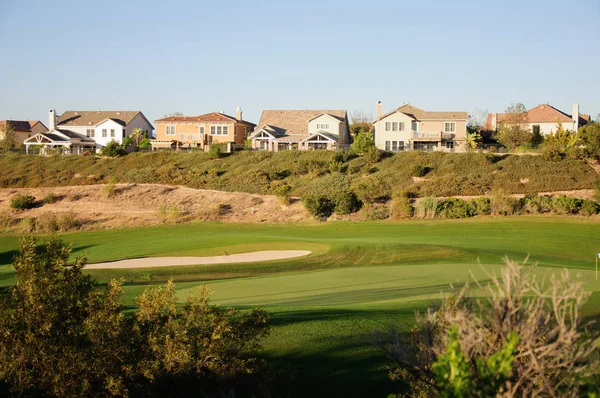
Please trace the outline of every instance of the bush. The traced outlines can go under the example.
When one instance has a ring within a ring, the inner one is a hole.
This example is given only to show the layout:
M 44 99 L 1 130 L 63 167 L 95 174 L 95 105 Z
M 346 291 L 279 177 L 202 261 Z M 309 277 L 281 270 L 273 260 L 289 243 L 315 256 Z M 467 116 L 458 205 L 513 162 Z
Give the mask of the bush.
M 552 208 L 556 213 L 563 214 L 576 214 L 579 210 L 582 204 L 582 200 L 580 199 L 569 197 L 563 194 L 563 195 L 554 196 L 551 202 Z
M 391 206 L 391 218 L 394 220 L 407 219 L 413 217 L 414 210 L 410 196 L 410 192 L 402 188 L 398 188 L 393 191 Z
M 44 197 L 43 202 L 46 204 L 52 204 L 57 202 L 58 198 L 54 193 L 49 193 Z
M 216 144 L 212 144 L 209 146 L 209 150 L 208 152 L 211 158 L 214 159 L 222 158 L 225 154 L 226 152 L 226 148 L 225 144 L 219 143 L 214 143 Z
M 33 208 L 35 206 L 36 200 L 34 196 L 28 195 L 16 194 L 11 198 L 10 203 L 10 207 L 17 210 L 24 210 Z
M 583 200 L 581 204 L 580 213 L 581 214 L 585 216 L 592 216 L 596 214 L 600 213 L 600 204 L 596 203 L 595 201 L 589 200 Z
M 478 197 L 471 199 L 468 203 L 474 216 L 477 215 L 489 215 L 491 212 L 491 203 L 489 198 L 485 197 Z
M 438 205 L 438 198 L 431 196 L 430 197 L 426 197 L 417 202 L 416 209 L 416 218 L 432 218 L 436 217 L 437 213 Z
M 364 208 L 364 212 L 365 218 L 369 221 L 373 221 L 382 220 L 390 218 L 390 211 L 389 207 L 385 205 L 381 205 L 375 206 L 370 205 Z
M 334 207 L 333 203 L 329 200 L 326 196 L 317 194 L 307 194 L 302 199 L 304 206 L 309 212 L 311 214 L 316 217 L 328 217 L 332 214 Z
M 423 177 L 429 172 L 429 168 L 420 164 L 415 164 L 417 165 L 414 165 L 411 171 L 411 175 L 414 177 Z
M 521 208 L 521 202 L 507 194 L 502 191 L 496 191 L 492 194 L 491 203 L 491 214 L 498 215 L 508 216 L 518 214 Z
M 381 159 L 381 151 L 377 148 L 373 146 L 367 149 L 364 154 L 365 159 L 370 163 L 376 163 L 380 161 Z
M 58 231 L 58 227 L 57 218 L 55 214 L 51 213 L 45 213 L 37 218 L 36 223 L 35 230 L 39 232 L 46 233 L 52 233 Z
M 441 202 L 438 206 L 438 212 L 440 217 L 447 218 L 468 218 L 473 216 L 474 214 L 472 207 L 465 201 L 461 199 L 455 198 L 449 198 Z
M 70 231 L 75 229 L 79 229 L 81 226 L 81 221 L 79 220 L 74 212 L 65 212 L 57 216 L 57 221 L 58 230 L 63 232 Z
M 337 214 L 349 214 L 354 212 L 360 208 L 360 204 L 353 192 L 346 190 L 341 190 L 334 193 L 331 200 L 334 206 L 334 212 Z
M 376 177 L 363 177 L 353 181 L 351 188 L 356 195 L 357 199 L 364 203 L 373 203 L 389 199 L 391 195 L 391 187 L 383 179 Z
M 528 213 L 544 213 L 552 211 L 552 199 L 550 196 L 540 195 L 535 194 L 533 195 L 526 195 L 522 200 L 522 205 L 524 210 Z
M 100 152 L 103 156 L 110 157 L 118 157 L 126 155 L 127 153 L 126 149 L 120 144 L 115 140 L 111 140 L 111 141 L 107 143 L 104 147 L 102 147 Z

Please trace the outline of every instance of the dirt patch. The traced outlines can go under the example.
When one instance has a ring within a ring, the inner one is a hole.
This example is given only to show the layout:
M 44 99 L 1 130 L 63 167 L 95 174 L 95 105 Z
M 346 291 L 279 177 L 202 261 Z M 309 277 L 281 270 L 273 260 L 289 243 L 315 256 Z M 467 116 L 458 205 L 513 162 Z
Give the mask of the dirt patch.
M 193 189 L 155 184 L 115 184 L 114 191 L 105 185 L 100 185 L 42 188 L 0 188 L 0 213 L 8 214 L 14 225 L 25 218 L 37 218 L 46 213 L 74 213 L 81 222 L 83 229 L 133 227 L 138 226 L 199 221 L 216 221 L 232 223 L 287 223 L 310 222 L 314 220 L 298 200 L 287 205 L 275 196 Z M 38 201 L 36 208 L 19 212 L 11 210 L 9 206 L 10 198 L 17 193 L 34 195 Z M 44 203 L 42 200 L 52 193 L 55 198 L 55 203 Z
M 177 266 L 202 265 L 221 264 L 244 263 L 258 262 L 287 259 L 295 258 L 309 255 L 312 252 L 305 250 L 272 250 L 268 251 L 263 251 L 206 257 L 152 257 L 91 264 L 86 265 L 86 269 L 116 269 L 139 268 L 154 267 Z

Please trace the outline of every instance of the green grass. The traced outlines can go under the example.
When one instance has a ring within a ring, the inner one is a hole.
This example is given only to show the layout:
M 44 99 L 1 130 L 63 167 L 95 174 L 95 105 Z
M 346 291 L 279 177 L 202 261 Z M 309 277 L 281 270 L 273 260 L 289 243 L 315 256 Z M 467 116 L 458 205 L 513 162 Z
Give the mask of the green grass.
M 594 220 L 560 217 L 522 217 L 509 218 L 477 218 L 465 220 L 413 220 L 405 222 L 351 223 L 340 222 L 315 225 L 266 225 L 196 224 L 65 234 L 64 239 L 73 244 L 74 255 L 86 254 L 91 262 L 137 257 L 172 255 L 215 255 L 269 249 L 309 249 L 314 254 L 298 259 L 247 264 L 152 268 L 131 270 L 95 270 L 90 272 L 103 283 L 115 276 L 125 277 L 124 301 L 130 306 L 146 286 L 172 278 L 176 281 L 180 302 L 193 293 L 200 283 L 208 283 L 214 292 L 213 303 L 241 308 L 260 306 L 272 312 L 274 331 L 264 342 L 263 354 L 274 367 L 290 369 L 296 377 L 288 383 L 295 396 L 384 396 L 398 387 L 387 380 L 385 358 L 368 343 L 368 336 L 373 330 L 386 328 L 390 323 L 412 324 L 415 310 L 421 310 L 436 302 L 452 283 L 460 285 L 472 271 L 482 282 L 488 278 L 487 273 L 499 270 L 504 254 L 519 261 L 529 256 L 529 262 L 540 264 L 536 271 L 541 277 L 566 266 L 589 281 L 586 288 L 594 293 L 582 311 L 586 318 L 599 318 L 600 283 L 594 280 L 594 253 L 600 250 L 600 223 Z M 0 235 L 0 285 L 14 284 L 14 274 L 9 262 L 17 249 L 18 237 Z

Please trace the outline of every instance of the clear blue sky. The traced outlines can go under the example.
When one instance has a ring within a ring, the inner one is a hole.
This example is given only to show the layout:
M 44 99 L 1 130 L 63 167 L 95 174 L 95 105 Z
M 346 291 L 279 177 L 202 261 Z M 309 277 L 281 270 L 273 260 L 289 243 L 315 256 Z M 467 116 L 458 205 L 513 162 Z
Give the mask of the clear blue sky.
M 80 0 L 74 1 L 0 0 L 0 118 L 47 120 L 47 110 L 142 110 L 151 121 L 175 110 L 192 116 L 218 110 L 233 114 L 237 105 L 244 109 L 244 118 L 257 123 L 263 109 L 336 109 L 359 110 L 374 115 L 376 100 L 382 100 L 385 112 L 408 102 L 428 110 L 502 111 L 512 102 L 523 102 L 528 108 L 547 102 L 570 114 L 574 102 L 580 103 L 582 113 L 600 113 L 600 0 L 410 1 L 196 1 Z

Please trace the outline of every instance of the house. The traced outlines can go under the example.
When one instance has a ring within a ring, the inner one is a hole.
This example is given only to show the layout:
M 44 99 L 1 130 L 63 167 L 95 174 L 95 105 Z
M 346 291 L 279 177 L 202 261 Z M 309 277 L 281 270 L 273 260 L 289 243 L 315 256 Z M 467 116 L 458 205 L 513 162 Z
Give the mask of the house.
M 529 127 L 533 132 L 534 126 L 539 126 L 539 130 L 542 135 L 551 134 L 557 130 L 557 124 L 560 122 L 565 130 L 577 131 L 581 127 L 591 121 L 590 115 L 584 114 L 580 114 L 578 104 L 574 104 L 571 116 L 548 104 L 542 104 L 527 111 L 527 116 Z M 488 114 L 484 130 L 497 132 L 500 124 L 507 118 L 507 113 L 496 113 L 492 114 Z
M 221 112 L 213 112 L 198 116 L 180 116 L 166 117 L 155 121 L 156 125 L 156 139 L 151 141 L 152 149 L 155 150 L 162 148 L 200 148 L 205 149 L 213 143 L 234 143 L 239 145 L 243 144 L 250 133 L 253 132 L 256 125 L 242 119 L 242 110 L 238 106 L 235 117 L 227 115 Z
M 374 130 L 374 138 L 376 147 L 382 150 L 395 152 L 411 150 L 455 152 L 453 151 L 464 151 L 466 139 L 468 112 L 448 111 L 439 112 L 425 111 L 409 104 L 404 105 L 386 114 L 382 114 L 382 102 L 377 101 L 377 119 L 373 122 Z
M 15 133 L 16 143 L 18 145 L 22 144 L 25 140 L 36 134 L 46 132 L 49 130 L 41 121 L 37 120 L 20 121 L 14 120 L 0 120 L 0 140 L 4 139 L 4 134 L 7 128 L 7 127 Z
M 266 110 L 262 113 L 258 129 L 250 137 L 253 149 L 274 151 L 289 150 L 313 150 L 320 149 L 333 150 L 348 147 L 350 142 L 348 116 L 346 110 Z
M 150 137 L 154 128 L 141 111 L 67 111 L 58 117 L 54 109 L 49 109 L 49 131 L 36 134 L 24 141 L 27 149 L 32 145 L 47 148 L 64 147 L 64 152 L 80 154 L 86 151 L 96 152 L 112 140 L 122 144 L 135 128 L 140 128 Z

